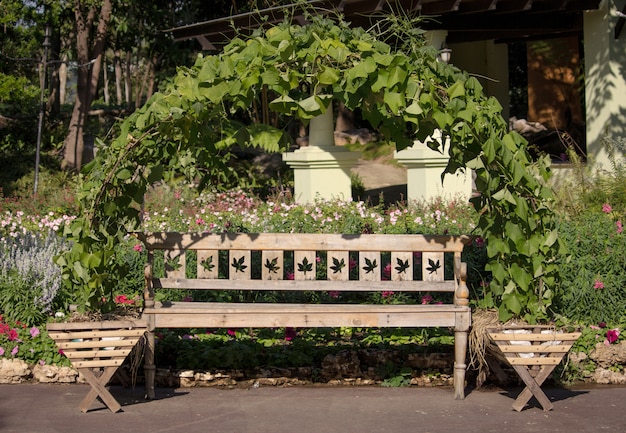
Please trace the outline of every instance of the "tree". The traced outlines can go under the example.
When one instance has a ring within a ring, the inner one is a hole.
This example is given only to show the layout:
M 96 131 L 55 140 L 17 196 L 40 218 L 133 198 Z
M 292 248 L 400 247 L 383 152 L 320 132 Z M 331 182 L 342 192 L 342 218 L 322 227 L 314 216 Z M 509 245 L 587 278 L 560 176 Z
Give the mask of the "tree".
M 78 62 L 76 100 L 73 108 L 67 135 L 64 142 L 64 155 L 62 167 L 71 170 L 79 170 L 82 164 L 84 145 L 83 133 L 86 118 L 97 91 L 101 68 L 102 66 L 108 27 L 111 19 L 113 8 L 112 0 L 104 0 L 97 2 L 85 0 L 76 0 L 74 8 L 76 39 L 76 53 Z

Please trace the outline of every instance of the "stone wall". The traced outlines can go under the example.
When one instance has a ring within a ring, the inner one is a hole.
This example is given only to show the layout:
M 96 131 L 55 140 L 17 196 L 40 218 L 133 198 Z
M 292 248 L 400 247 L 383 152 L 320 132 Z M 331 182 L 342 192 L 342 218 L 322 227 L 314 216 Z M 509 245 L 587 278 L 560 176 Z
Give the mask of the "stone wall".
M 414 386 L 453 386 L 452 373 L 453 357 L 451 353 L 410 354 L 402 359 L 396 351 L 390 350 L 360 349 L 362 350 L 348 350 L 326 356 L 319 367 L 305 367 L 279 368 L 263 367 L 247 370 L 220 370 L 206 371 L 157 369 L 157 385 L 167 387 L 243 387 L 305 385 L 360 386 L 381 384 L 385 377 L 395 373 L 391 370 L 409 366 L 413 371 L 409 383 Z M 569 362 L 584 372 L 583 381 L 601 384 L 626 384 L 626 340 L 621 343 L 607 346 L 600 342 L 589 355 L 582 353 L 570 353 Z M 2 358 L 0 362 L 0 384 L 13 384 L 34 381 L 42 383 L 85 383 L 82 377 L 74 368 L 49 365 L 28 365 L 23 360 Z M 127 367 L 123 365 L 122 370 L 126 377 L 132 377 Z M 596 368 L 591 371 L 585 368 L 592 360 Z M 137 383 L 143 382 L 142 377 L 138 377 Z

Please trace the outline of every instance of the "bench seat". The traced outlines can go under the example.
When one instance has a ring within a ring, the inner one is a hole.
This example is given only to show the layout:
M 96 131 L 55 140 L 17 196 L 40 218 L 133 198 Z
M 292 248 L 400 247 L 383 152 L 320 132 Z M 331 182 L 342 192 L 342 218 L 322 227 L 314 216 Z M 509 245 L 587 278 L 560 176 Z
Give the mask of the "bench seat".
M 154 327 L 163 328 L 198 327 L 219 328 L 272 327 L 341 327 L 345 326 L 356 327 L 456 327 L 460 328 L 469 326 L 470 314 L 469 307 L 443 304 L 439 305 L 386 305 L 364 304 L 299 304 L 237 303 L 174 302 L 161 304 L 144 310 L 144 315 L 155 315 Z

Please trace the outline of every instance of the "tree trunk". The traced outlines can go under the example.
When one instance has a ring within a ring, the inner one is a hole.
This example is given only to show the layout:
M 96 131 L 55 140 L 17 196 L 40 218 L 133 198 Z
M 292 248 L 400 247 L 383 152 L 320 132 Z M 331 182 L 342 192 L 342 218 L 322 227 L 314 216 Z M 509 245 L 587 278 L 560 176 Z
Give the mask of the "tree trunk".
M 108 25 L 110 21 L 112 10 L 112 0 L 102 0 L 99 12 L 95 5 L 87 8 L 82 0 L 76 0 L 75 8 L 77 55 L 78 66 L 76 99 L 72 113 L 68 133 L 65 140 L 65 150 L 62 165 L 64 169 L 76 171 L 81 169 L 84 146 L 83 136 L 85 121 L 90 107 L 95 97 L 101 69 Z M 89 48 L 91 28 L 94 24 L 98 11 L 99 15 L 97 27 L 91 52 Z
M 120 106 L 122 106 L 124 102 L 122 92 L 122 79 L 123 81 L 122 66 L 120 56 L 120 50 L 115 50 L 114 61 L 115 79 L 116 87 L 116 103 Z
M 156 78 L 156 71 L 159 60 L 158 56 L 154 55 L 152 59 L 150 73 L 148 82 L 148 86 L 146 94 L 146 101 L 150 99 L 154 93 L 155 84 Z
M 108 76 L 106 58 L 106 54 L 103 59 L 103 92 L 104 102 L 106 106 L 110 105 L 109 88 Z
M 131 108 L 131 91 L 132 87 L 131 82 L 131 53 L 126 51 L 125 74 L 124 78 L 125 80 L 125 101 L 128 108 Z
M 59 101 L 60 105 L 65 104 L 66 100 L 67 78 L 67 55 L 63 54 L 61 63 L 59 67 Z

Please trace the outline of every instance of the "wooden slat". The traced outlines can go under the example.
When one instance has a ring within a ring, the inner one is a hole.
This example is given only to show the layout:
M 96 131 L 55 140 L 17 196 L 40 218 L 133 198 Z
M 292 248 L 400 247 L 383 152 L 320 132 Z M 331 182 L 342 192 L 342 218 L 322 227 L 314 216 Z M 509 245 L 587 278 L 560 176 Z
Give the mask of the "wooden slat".
M 444 273 L 444 252 L 422 252 L 422 279 L 425 281 L 444 281 L 445 276 Z
M 83 368 L 94 368 L 109 367 L 113 367 L 120 366 L 124 362 L 124 358 L 118 358 L 120 359 L 100 360 L 78 361 L 71 362 L 73 366 L 78 369 Z
M 413 279 L 413 253 L 409 252 L 392 252 L 391 257 L 391 281 L 409 281 Z
M 499 345 L 499 349 L 504 353 L 565 353 L 569 351 L 572 345 L 568 345 Z
M 245 314 L 263 312 L 270 314 L 286 312 L 296 312 L 306 314 L 313 312 L 333 312 L 338 313 L 349 312 L 362 312 L 367 311 L 388 314 L 399 312 L 411 313 L 415 314 L 420 313 L 454 312 L 469 311 L 469 307 L 464 307 L 445 304 L 432 304 L 428 305 L 414 304 L 319 304 L 306 304 L 284 303 L 280 304 L 270 303 L 237 303 L 215 302 L 174 302 L 166 304 L 157 304 L 157 308 L 148 308 L 144 309 L 144 314 L 171 314 L 191 312 L 198 314 L 214 314 L 237 313 Z
M 200 278 L 213 279 L 217 279 L 219 275 L 218 256 L 218 250 L 199 250 L 197 253 L 197 277 Z
M 268 251 L 262 251 L 262 280 L 282 280 L 284 273 L 284 256 L 283 251 L 266 250 Z
M 114 349 L 115 350 L 91 350 L 69 351 L 64 351 L 64 355 L 71 360 L 74 359 L 105 358 L 120 358 L 124 359 L 133 349 L 122 349 L 118 350 Z
M 334 312 L 325 313 L 319 312 L 307 313 L 299 312 L 289 313 L 285 312 L 256 314 L 244 314 L 238 313 L 217 315 L 213 314 L 197 314 L 189 312 L 180 314 L 155 314 L 155 326 L 166 328 L 195 327 L 220 328 L 231 327 L 327 327 L 453 327 L 459 322 L 467 322 L 456 318 L 459 313 L 449 312 L 423 312 L 419 314 L 397 312 L 393 314 L 386 314 L 379 312 L 364 312 L 360 313 Z M 469 312 L 464 314 L 469 317 Z
M 350 272 L 349 251 L 327 251 L 327 276 L 330 281 L 348 281 Z
M 64 339 L 70 340 L 75 339 L 97 338 L 108 337 L 127 337 L 140 336 L 145 333 L 146 329 L 126 329 L 106 331 L 93 330 L 87 331 L 58 332 L 49 332 L 49 335 L 53 340 Z
M 185 278 L 186 272 L 186 266 L 185 251 L 177 250 L 166 250 L 164 255 L 164 259 L 165 275 L 169 278 Z
M 470 243 L 473 237 L 464 235 L 452 236 L 368 234 L 354 235 L 332 234 L 317 234 L 265 233 L 260 234 L 238 233 L 211 234 L 201 233 L 185 233 L 163 232 L 144 233 L 138 232 L 133 234 L 143 241 L 147 249 L 212 250 L 248 249 L 253 250 L 308 250 L 325 251 L 329 250 L 360 251 L 462 251 L 464 246 Z
M 497 341 L 530 341 L 537 342 L 560 341 L 575 341 L 580 337 L 581 333 L 551 333 L 547 334 L 531 333 L 488 333 L 492 340 Z
M 362 251 L 359 254 L 359 281 L 370 281 L 372 282 L 381 281 L 381 261 L 380 252 Z
M 122 329 L 139 328 L 147 328 L 147 322 L 142 319 L 135 319 L 131 320 L 106 321 L 82 322 L 70 322 L 48 323 L 46 327 L 48 331 L 61 331 L 100 330 Z
M 137 343 L 138 339 L 134 339 L 114 340 L 101 340 L 79 341 L 74 341 L 64 342 L 66 341 L 57 342 L 58 347 L 62 349 L 77 349 L 86 348 L 109 347 L 132 347 Z
M 233 250 L 229 252 L 229 278 L 232 280 L 251 280 L 251 254 L 250 250 Z
M 175 279 L 155 278 L 152 285 L 156 288 L 182 289 L 221 290 L 265 290 L 288 291 L 395 291 L 420 292 L 424 291 L 455 292 L 455 283 L 452 279 L 441 282 L 407 281 L 382 281 L 375 284 L 371 282 L 354 280 L 346 281 L 314 280 L 303 281 L 299 280 L 251 280 L 245 283 L 241 281 L 235 281 L 223 279 L 216 280 L 200 279 Z
M 294 280 L 297 281 L 311 280 L 315 280 L 316 276 L 316 269 L 317 265 L 316 258 L 316 252 L 311 250 L 306 251 L 294 251 Z
M 511 357 L 507 357 L 507 361 L 513 366 L 520 365 L 530 366 L 537 365 L 556 365 L 560 363 L 563 357 L 559 356 L 560 357 L 535 357 L 531 358 Z

